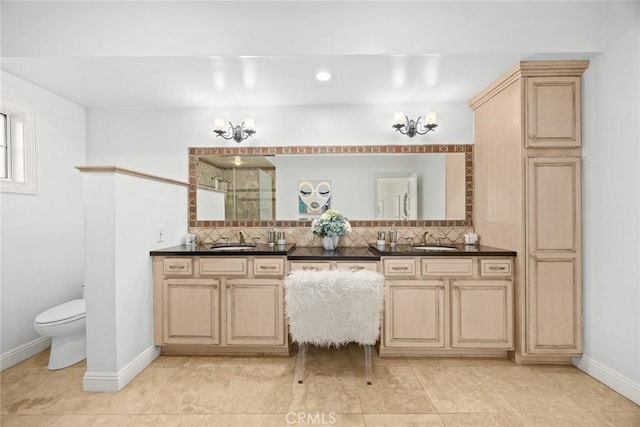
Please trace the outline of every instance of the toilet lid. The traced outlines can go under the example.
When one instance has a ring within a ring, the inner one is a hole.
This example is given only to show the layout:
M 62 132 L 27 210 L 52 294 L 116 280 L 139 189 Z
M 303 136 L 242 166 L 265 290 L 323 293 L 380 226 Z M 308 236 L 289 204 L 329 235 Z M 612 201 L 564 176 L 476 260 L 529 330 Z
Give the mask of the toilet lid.
M 86 313 L 86 303 L 84 299 L 76 299 L 51 308 L 43 312 L 36 317 L 35 323 L 42 324 L 53 323 L 72 319 L 85 317 Z

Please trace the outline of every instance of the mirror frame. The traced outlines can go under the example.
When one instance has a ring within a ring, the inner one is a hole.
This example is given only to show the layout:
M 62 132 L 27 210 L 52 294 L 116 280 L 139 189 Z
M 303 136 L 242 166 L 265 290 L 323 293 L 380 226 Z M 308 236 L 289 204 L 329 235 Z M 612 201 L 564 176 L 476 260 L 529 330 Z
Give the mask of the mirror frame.
M 436 145 L 369 145 L 347 146 L 270 146 L 216 147 L 189 147 L 189 178 L 188 201 L 189 228 L 238 227 L 256 227 L 260 228 L 271 227 L 289 228 L 294 227 L 310 227 L 312 220 L 273 220 L 269 221 L 251 220 L 197 220 L 197 177 L 196 168 L 198 156 L 221 155 L 225 156 L 272 155 L 282 155 L 293 154 L 297 155 L 338 154 L 395 154 L 460 153 L 465 153 L 465 219 L 453 220 L 349 220 L 353 227 L 473 227 L 474 176 L 473 151 L 473 144 L 438 144 Z

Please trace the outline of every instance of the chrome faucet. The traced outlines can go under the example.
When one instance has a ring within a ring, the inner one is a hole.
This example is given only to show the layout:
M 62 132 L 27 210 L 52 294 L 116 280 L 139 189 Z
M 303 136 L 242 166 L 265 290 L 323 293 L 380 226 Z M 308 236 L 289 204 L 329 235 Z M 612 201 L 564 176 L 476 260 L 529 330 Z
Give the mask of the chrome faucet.
M 433 234 L 428 231 L 426 231 L 423 233 L 422 244 L 425 245 L 427 244 L 427 240 L 429 237 L 433 237 Z
M 444 239 L 448 239 L 447 235 L 442 231 L 440 230 L 438 230 L 436 231 L 440 233 L 440 236 L 431 235 L 436 239 L 436 242 L 439 247 L 442 243 L 443 238 Z
M 237 235 L 239 239 L 239 243 L 244 244 L 245 242 L 244 233 L 243 235 L 242 231 L 239 231 Z

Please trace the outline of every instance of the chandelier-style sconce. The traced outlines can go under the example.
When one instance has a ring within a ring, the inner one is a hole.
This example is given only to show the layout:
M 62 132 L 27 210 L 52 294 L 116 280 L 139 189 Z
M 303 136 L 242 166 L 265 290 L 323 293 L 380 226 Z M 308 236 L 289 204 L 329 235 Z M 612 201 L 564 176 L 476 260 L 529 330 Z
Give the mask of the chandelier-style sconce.
M 255 128 L 255 123 L 253 118 L 247 118 L 239 125 L 234 126 L 230 121 L 229 123 L 229 127 L 225 129 L 225 120 L 222 118 L 216 118 L 214 122 L 214 128 L 213 132 L 217 134 L 217 136 L 228 140 L 232 139 L 238 143 L 239 143 L 256 133 Z
M 436 122 L 436 112 L 430 112 L 425 115 L 425 123 L 421 123 L 421 116 L 419 116 L 417 120 L 410 119 L 402 112 L 396 112 L 394 115 L 394 123 L 392 126 L 397 131 L 410 137 L 413 137 L 417 134 L 422 135 L 434 130 L 438 126 Z

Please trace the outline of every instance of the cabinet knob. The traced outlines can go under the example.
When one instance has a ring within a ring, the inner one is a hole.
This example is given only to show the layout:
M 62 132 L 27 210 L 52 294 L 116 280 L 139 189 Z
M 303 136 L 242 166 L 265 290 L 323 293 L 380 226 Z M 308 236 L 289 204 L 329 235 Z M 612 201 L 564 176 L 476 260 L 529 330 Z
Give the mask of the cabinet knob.
M 539 259 L 538 258 L 537 254 L 531 254 L 530 257 L 535 260 Z
M 216 283 L 214 286 L 213 284 L 213 289 L 218 289 L 218 285 Z
M 230 284 L 226 284 L 226 288 L 229 289 L 230 289 L 231 285 Z

